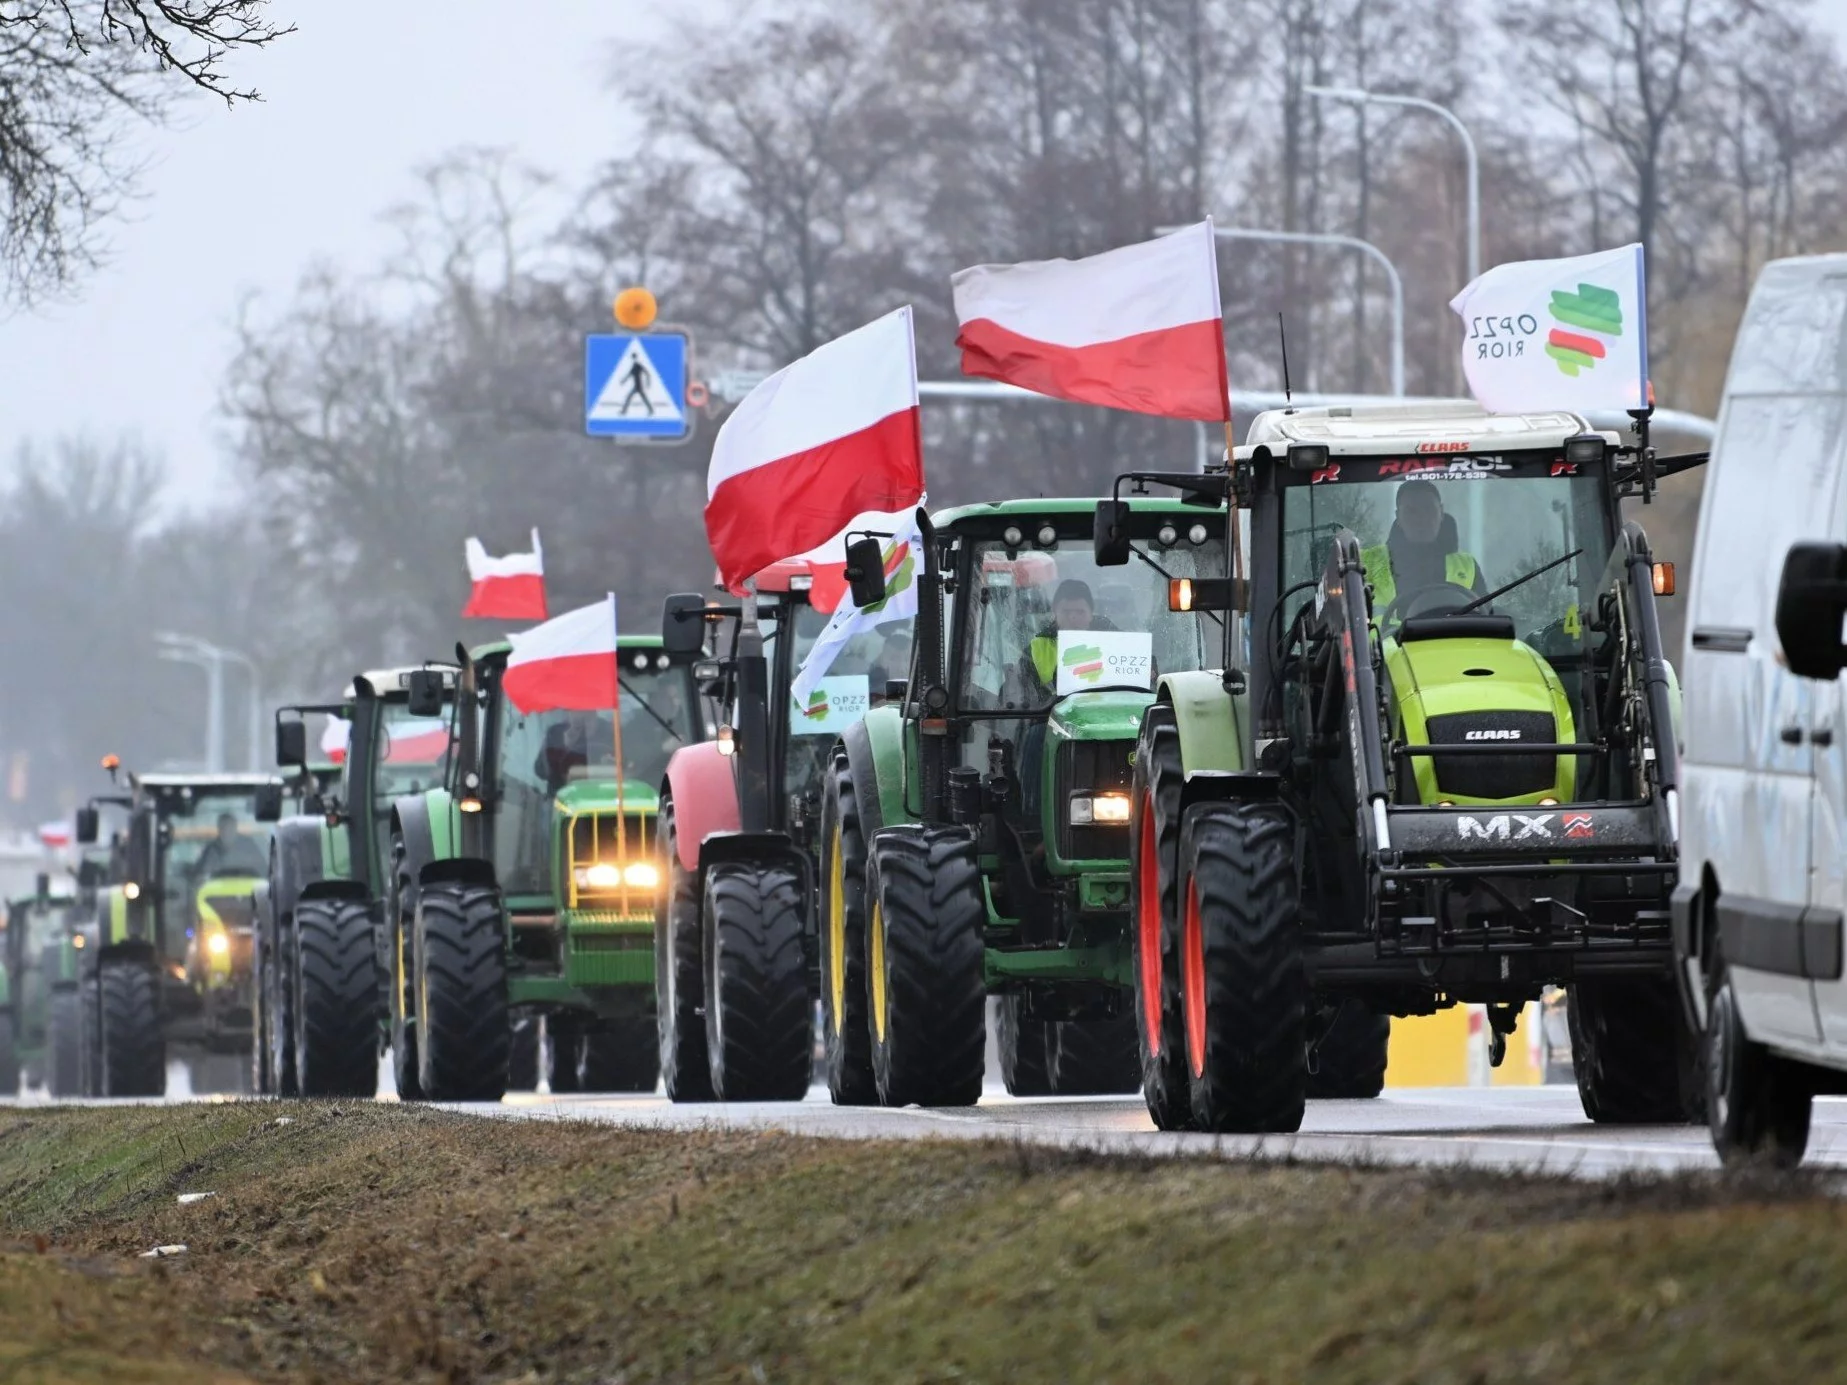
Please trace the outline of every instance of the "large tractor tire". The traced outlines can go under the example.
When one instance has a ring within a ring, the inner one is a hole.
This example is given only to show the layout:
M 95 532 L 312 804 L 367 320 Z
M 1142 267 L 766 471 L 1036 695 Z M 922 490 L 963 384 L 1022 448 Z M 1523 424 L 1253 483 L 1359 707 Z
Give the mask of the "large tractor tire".
M 662 807 L 660 836 L 665 852 L 667 887 L 657 902 L 655 925 L 655 974 L 659 1061 L 665 1092 L 672 1102 L 702 1102 L 714 1099 L 706 1041 L 705 1001 L 701 949 L 702 925 L 697 877 L 681 865 L 674 808 L 670 798 Z
M 856 791 L 844 753 L 836 753 L 824 775 L 821 849 L 820 962 L 825 1069 L 831 1098 L 836 1105 L 871 1105 L 879 1100 L 871 1048 L 866 967 L 867 851 Z
M 1310 1099 L 1373 1099 L 1383 1091 L 1388 1055 L 1391 1016 L 1377 1012 L 1357 999 L 1349 998 L 1340 1002 L 1325 1034 L 1311 1055 L 1307 1094 Z
M 654 1092 L 660 1074 L 654 992 L 641 987 L 619 987 L 606 999 L 604 1013 L 581 1024 L 575 1048 L 576 1090 L 584 1092 Z
M 541 1039 L 539 1063 L 541 1075 L 546 1079 L 548 1090 L 555 1095 L 579 1092 L 579 1053 L 583 1027 L 575 1014 L 553 1013 L 545 1017 Z
M 1046 1096 L 1053 1092 L 1050 1064 L 1050 1024 L 1024 1018 L 1024 996 L 1007 994 L 996 998 L 996 1044 L 1002 1081 L 1008 1093 L 1016 1097 Z
M 867 964 L 873 1064 L 880 1102 L 887 1106 L 970 1106 L 980 1099 L 985 1071 L 986 1020 L 983 929 L 986 913 L 973 835 L 961 827 L 905 826 L 883 830 L 872 842 L 866 890 L 869 903 Z
M 401 1100 L 411 1101 L 424 1099 L 420 1081 L 415 1006 L 414 897 L 404 839 L 394 832 L 391 851 L 392 875 L 387 903 L 383 958 L 392 1071 L 395 1091 Z
M 100 1097 L 104 1095 L 101 1043 L 101 1014 L 100 981 L 93 971 L 78 984 L 79 1096 Z
M 540 1083 L 540 1018 L 537 1013 L 522 1010 L 514 1012 L 510 1021 L 508 1072 L 508 1091 L 533 1091 Z
M 1135 757 L 1131 796 L 1131 840 L 1135 849 L 1130 889 L 1130 931 L 1135 986 L 1133 999 L 1142 1091 L 1151 1119 L 1161 1131 L 1193 1128 L 1180 979 L 1179 834 L 1184 771 L 1173 708 L 1159 703 L 1145 712 Z
M 9 1099 L 19 1096 L 21 1078 L 21 1068 L 15 1023 L 10 1016 L 0 1014 L 0 1099 Z
M 1584 1113 L 1592 1122 L 1621 1124 L 1666 1124 L 1695 1122 L 1701 1114 L 1696 1042 L 1689 1031 L 1671 978 L 1652 979 L 1589 979 L 1576 982 L 1567 990 L 1567 1014 L 1576 1080 Z
M 254 963 L 257 1000 L 253 1041 L 253 1082 L 257 1093 L 285 1097 L 299 1095 L 295 1067 L 295 1019 L 292 1009 L 294 987 L 291 974 L 293 948 L 288 939 L 290 925 L 282 921 L 268 921 L 259 916 Z
M 1722 973 L 1709 1007 L 1705 1049 L 1707 1119 L 1716 1151 L 1726 1166 L 1753 1165 L 1790 1169 L 1800 1163 L 1809 1140 L 1814 1090 L 1800 1066 L 1775 1056 L 1745 1036 L 1728 974 Z
M 299 1094 L 305 1097 L 375 1097 L 378 1071 L 377 954 L 372 922 L 366 903 L 352 899 L 315 898 L 298 901 L 294 914 L 290 1017 L 293 1023 L 295 1075 Z
M 1112 1019 L 1059 1022 L 1051 1025 L 1050 1072 L 1053 1090 L 1060 1095 L 1114 1095 L 1135 1093 L 1142 1089 L 1142 1073 L 1135 1016 L 1127 1014 Z
M 1307 1086 L 1306 1023 L 1309 998 L 1298 918 L 1293 822 L 1285 808 L 1268 803 L 1206 805 L 1188 814 L 1182 832 L 1183 899 L 1182 984 L 1193 1117 L 1197 1128 L 1216 1132 L 1281 1133 L 1298 1131 L 1304 1114 Z
M 423 1098 L 434 1101 L 500 1101 L 507 1087 L 510 1028 L 508 1014 L 504 924 L 498 891 L 487 885 L 440 880 L 422 887 L 416 907 L 413 941 L 418 1081 Z
M 164 1095 L 166 1082 L 166 1055 L 160 1015 L 158 974 L 146 961 L 130 956 L 107 958 L 99 968 L 98 986 L 100 1071 L 102 1094 L 111 1097 L 156 1097 Z
M 804 948 L 803 881 L 790 867 L 772 864 L 723 862 L 707 868 L 702 911 L 705 922 L 705 1026 L 712 1092 L 722 1101 L 799 1101 L 806 1095 L 813 1067 L 813 1009 L 808 990 Z
M 48 1056 L 47 1083 L 49 1094 L 55 1098 L 68 1098 L 82 1095 L 80 998 L 75 988 L 54 990 L 49 999 L 47 1037 Z

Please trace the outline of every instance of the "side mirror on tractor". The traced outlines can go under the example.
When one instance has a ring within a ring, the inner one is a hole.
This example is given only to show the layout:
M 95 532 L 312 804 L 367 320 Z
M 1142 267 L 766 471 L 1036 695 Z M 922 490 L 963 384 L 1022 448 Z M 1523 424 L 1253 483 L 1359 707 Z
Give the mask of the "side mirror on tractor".
M 1792 545 L 1784 561 L 1775 610 L 1775 625 L 1788 668 L 1799 676 L 1826 680 L 1836 678 L 1847 664 L 1847 644 L 1843 643 L 1843 618 L 1847 616 L 1847 547 L 1832 543 L 1806 542 Z
M 868 536 L 847 544 L 845 575 L 855 607 L 865 608 L 884 600 L 887 592 L 884 568 L 884 551 L 879 539 Z
M 1094 560 L 1098 566 L 1122 566 L 1129 562 L 1131 554 L 1131 543 L 1128 531 L 1130 512 L 1130 502 L 1112 499 L 1098 502 L 1095 513 L 1093 536 Z
M 75 813 L 74 833 L 77 843 L 87 845 L 97 842 L 99 831 L 99 812 L 94 806 L 86 806 L 77 809 Z
M 269 783 L 257 786 L 254 797 L 254 817 L 257 822 L 272 823 L 281 820 L 283 807 L 283 786 L 279 783 Z
M 442 670 L 424 668 L 412 671 L 407 678 L 407 710 L 412 717 L 429 718 L 441 715 L 444 703 L 444 684 Z
M 305 767 L 307 759 L 306 730 L 305 723 L 298 719 L 277 722 L 275 728 L 275 762 L 283 767 Z
M 699 593 L 676 593 L 666 596 L 663 607 L 662 630 L 662 647 L 671 659 L 681 662 L 697 659 L 704 651 L 706 628 L 705 617 L 706 601 Z

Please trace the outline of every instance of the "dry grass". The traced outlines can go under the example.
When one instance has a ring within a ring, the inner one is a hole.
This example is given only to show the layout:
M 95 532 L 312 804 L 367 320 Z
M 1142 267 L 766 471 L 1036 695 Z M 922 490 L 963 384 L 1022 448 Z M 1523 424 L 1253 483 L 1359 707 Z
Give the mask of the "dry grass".
M 732 1131 L 693 1134 L 479 1119 L 384 1105 L 246 1104 L 0 1114 L 0 1220 L 23 1244 L 0 1260 L 0 1379 L 153 1379 L 200 1364 L 257 1377 L 329 1380 L 1152 1381 L 1661 1382 L 1834 1379 L 1847 1349 L 1847 1210 L 1809 1181 L 1662 1180 L 1607 1186 L 1445 1174 L 1109 1158 L 989 1144 L 854 1144 Z M 135 1253 L 168 1241 L 191 1247 L 181 1261 L 141 1262 Z M 181 1208 L 180 1191 L 220 1194 Z

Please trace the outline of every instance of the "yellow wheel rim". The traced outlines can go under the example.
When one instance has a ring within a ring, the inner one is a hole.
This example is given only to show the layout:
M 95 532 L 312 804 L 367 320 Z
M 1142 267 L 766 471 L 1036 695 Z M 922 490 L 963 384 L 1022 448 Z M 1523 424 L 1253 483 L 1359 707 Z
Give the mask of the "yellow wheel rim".
M 886 1039 L 887 1017 L 887 993 L 884 952 L 882 908 L 876 897 L 872 901 L 868 924 L 869 957 L 868 962 L 873 1027 L 876 1039 L 881 1043 Z
M 844 1028 L 846 950 L 844 897 L 845 875 L 842 851 L 842 832 L 837 824 L 831 841 L 831 872 L 828 908 L 829 1005 L 827 1018 L 830 1029 L 838 1036 Z

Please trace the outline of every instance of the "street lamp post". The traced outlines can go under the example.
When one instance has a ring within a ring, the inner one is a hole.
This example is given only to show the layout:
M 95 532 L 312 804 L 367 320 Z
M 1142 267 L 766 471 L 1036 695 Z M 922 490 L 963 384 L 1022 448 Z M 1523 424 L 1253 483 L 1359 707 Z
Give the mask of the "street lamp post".
M 1423 98 L 1398 94 L 1378 93 L 1358 88 L 1339 88 L 1308 84 L 1302 90 L 1311 97 L 1360 104 L 1393 105 L 1418 109 L 1435 115 L 1447 122 L 1459 138 L 1465 151 L 1467 164 L 1468 280 L 1472 283 L 1481 273 L 1481 250 L 1478 152 L 1470 131 L 1453 110 Z
M 198 637 L 169 632 L 160 632 L 155 635 L 161 658 L 189 664 L 202 669 L 207 674 L 207 710 L 206 755 L 208 772 L 219 773 L 225 770 L 224 669 L 225 663 L 237 663 L 248 672 L 248 755 L 251 772 L 257 772 L 261 767 L 262 711 L 259 671 L 253 660 L 241 652 L 218 646 Z
M 1330 246 L 1355 250 L 1369 256 L 1381 266 L 1387 275 L 1392 301 L 1393 333 L 1390 363 L 1391 394 L 1402 397 L 1405 389 L 1404 368 L 1404 303 L 1402 279 L 1394 263 L 1375 245 L 1359 238 L 1330 233 L 1292 232 L 1214 226 L 1215 237 L 1230 240 L 1246 240 Z M 1178 228 L 1159 228 L 1158 234 Z

